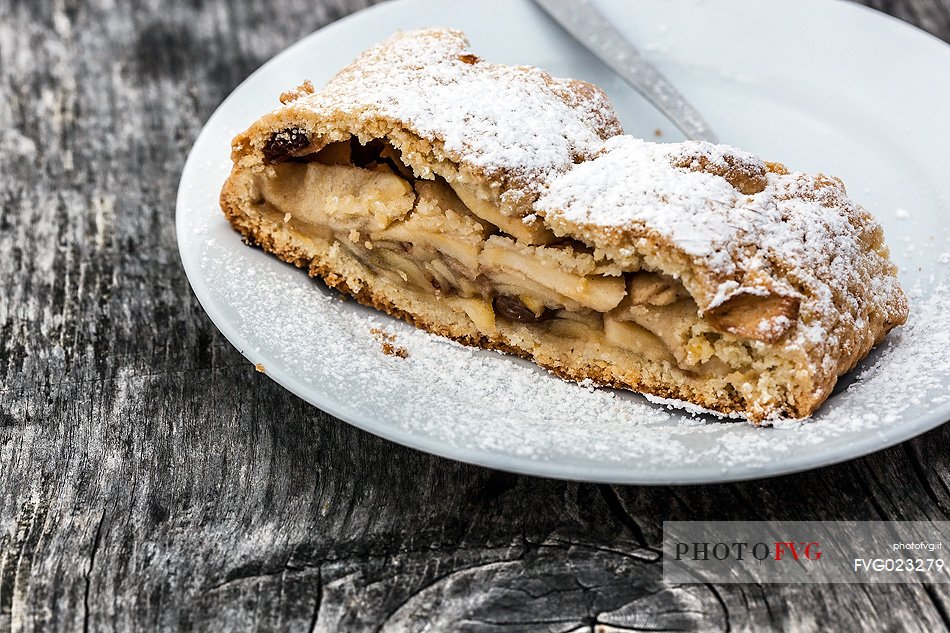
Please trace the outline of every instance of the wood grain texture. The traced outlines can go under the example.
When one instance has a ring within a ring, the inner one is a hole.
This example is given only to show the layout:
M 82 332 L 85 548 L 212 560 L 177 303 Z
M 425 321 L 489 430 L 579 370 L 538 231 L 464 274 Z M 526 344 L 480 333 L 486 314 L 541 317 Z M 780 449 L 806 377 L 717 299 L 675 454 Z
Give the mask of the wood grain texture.
M 451 462 L 392 444 L 348 426 L 305 404 L 257 372 L 219 335 L 192 295 L 179 262 L 174 235 L 174 203 L 178 177 L 189 147 L 212 110 L 253 69 L 300 37 L 365 5 L 358 0 L 204 1 L 0 0 L 0 632 L 65 631 L 739 631 L 794 630 L 938 631 L 950 627 L 949 586 L 665 586 L 657 552 L 664 519 L 950 519 L 950 425 L 865 459 L 769 481 L 701 487 L 615 487 L 522 477 Z M 950 40 L 950 0 L 869 0 L 869 4 Z

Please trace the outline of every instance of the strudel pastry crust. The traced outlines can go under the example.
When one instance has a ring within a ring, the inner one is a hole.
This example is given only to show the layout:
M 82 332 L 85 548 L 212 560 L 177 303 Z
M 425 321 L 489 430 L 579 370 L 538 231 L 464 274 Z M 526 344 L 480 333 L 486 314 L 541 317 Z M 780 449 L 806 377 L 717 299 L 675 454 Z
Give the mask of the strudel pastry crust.
M 283 106 L 261 118 L 232 142 L 234 168 L 220 195 L 223 212 L 245 238 L 354 297 L 430 331 L 470 344 L 525 355 L 559 375 L 688 401 L 724 413 L 739 413 L 755 423 L 776 416 L 807 417 L 828 397 L 838 377 L 853 368 L 888 331 L 906 320 L 907 306 L 879 226 L 834 177 L 798 173 L 730 147 L 702 143 L 654 144 L 625 135 L 604 93 L 586 82 L 553 78 L 539 69 L 491 64 L 476 57 L 459 31 L 429 29 L 402 33 L 366 51 L 318 92 L 308 83 L 281 96 Z

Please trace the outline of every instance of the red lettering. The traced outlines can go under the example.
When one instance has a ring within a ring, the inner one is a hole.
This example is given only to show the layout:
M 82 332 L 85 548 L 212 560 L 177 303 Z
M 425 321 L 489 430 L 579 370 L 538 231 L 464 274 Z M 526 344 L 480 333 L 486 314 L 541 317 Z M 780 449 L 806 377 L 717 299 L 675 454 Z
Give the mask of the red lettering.
M 795 561 L 799 560 L 799 556 L 794 542 L 774 542 L 775 550 L 775 560 L 779 561 L 783 560 L 783 556 L 788 552 L 785 550 L 790 550 L 790 554 Z
M 822 556 L 819 542 L 815 541 L 808 542 L 804 541 L 797 542 L 785 541 L 774 543 L 774 560 L 781 561 L 787 556 L 798 562 L 803 557 L 808 560 L 820 560 Z

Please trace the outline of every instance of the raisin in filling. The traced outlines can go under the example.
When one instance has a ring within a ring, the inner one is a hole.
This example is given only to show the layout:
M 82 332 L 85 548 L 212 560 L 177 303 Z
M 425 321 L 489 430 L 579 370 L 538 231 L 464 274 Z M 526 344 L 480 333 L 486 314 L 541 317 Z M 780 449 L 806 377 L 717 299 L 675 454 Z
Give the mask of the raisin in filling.
M 289 128 L 279 132 L 275 133 L 265 145 L 262 150 L 265 164 L 279 164 L 284 162 L 291 158 L 294 153 L 306 148 L 311 144 L 309 137 L 302 130 L 294 128 Z

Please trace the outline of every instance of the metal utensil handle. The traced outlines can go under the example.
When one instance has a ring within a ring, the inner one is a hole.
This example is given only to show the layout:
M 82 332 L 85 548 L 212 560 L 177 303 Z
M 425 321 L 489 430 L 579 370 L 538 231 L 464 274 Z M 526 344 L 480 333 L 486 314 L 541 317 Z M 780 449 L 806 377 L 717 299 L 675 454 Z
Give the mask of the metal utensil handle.
M 717 143 L 717 137 L 699 113 L 661 73 L 641 55 L 639 51 L 623 34 L 618 31 L 590 0 L 535 0 L 535 2 L 570 34 L 641 94 L 690 139 Z

